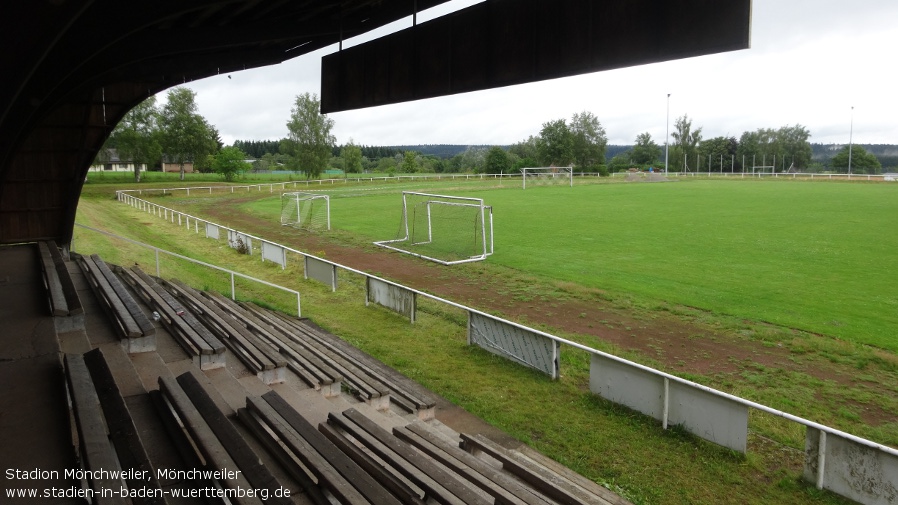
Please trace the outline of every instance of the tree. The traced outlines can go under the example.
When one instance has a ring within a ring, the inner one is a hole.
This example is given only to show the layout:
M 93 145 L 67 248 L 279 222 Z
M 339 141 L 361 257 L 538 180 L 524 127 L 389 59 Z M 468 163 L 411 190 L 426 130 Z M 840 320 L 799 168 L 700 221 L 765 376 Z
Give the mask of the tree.
M 655 164 L 659 159 L 662 152 L 660 147 L 653 140 L 648 131 L 637 135 L 634 146 L 630 152 L 629 157 L 631 162 L 636 165 L 648 165 Z
M 508 154 L 504 149 L 494 146 L 488 151 L 485 162 L 484 172 L 487 173 L 494 174 L 507 173 L 511 167 L 511 165 Z
M 349 142 L 341 149 L 340 157 L 343 158 L 344 171 L 348 173 L 358 173 L 362 172 L 362 150 L 354 144 L 352 139 L 350 138 Z
M 197 112 L 196 93 L 189 89 L 180 87 L 176 87 L 169 91 L 167 97 L 168 101 L 162 109 L 159 116 L 160 138 L 160 143 L 165 154 L 172 162 L 179 164 L 181 181 L 185 175 L 184 164 L 188 161 L 197 162 L 215 151 L 217 146 L 213 130 L 204 118 Z
M 850 152 L 850 166 L 852 174 L 873 174 L 880 173 L 882 169 L 881 163 L 876 156 L 868 152 L 860 145 L 844 146 L 832 159 L 831 166 L 840 173 L 847 173 L 849 165 L 849 150 Z
M 700 143 L 702 138 L 701 132 L 702 128 L 692 129 L 692 121 L 685 114 L 676 120 L 674 130 L 671 134 L 674 140 L 672 147 L 674 154 L 673 159 L 669 161 L 670 165 L 682 170 L 686 169 L 688 165 L 684 165 L 684 158 L 688 160 L 694 160 L 697 152 L 697 147 Z
M 404 151 L 401 163 L 399 167 L 401 172 L 408 173 L 413 173 L 417 171 L 416 153 L 412 151 Z
M 737 140 L 733 137 L 725 137 L 721 136 L 703 141 L 698 150 L 702 159 L 702 163 L 709 163 L 704 170 L 724 172 L 723 166 L 731 167 L 737 148 Z
M 569 128 L 572 136 L 572 158 L 579 171 L 595 171 L 599 165 L 605 165 L 605 154 L 607 143 L 607 135 L 599 120 L 590 112 L 585 111 L 579 114 L 573 114 Z
M 135 182 L 140 182 L 142 165 L 150 166 L 161 159 L 162 151 L 157 118 L 159 113 L 156 107 L 156 96 L 151 96 L 130 110 L 116 126 L 107 141 L 102 152 L 109 148 L 115 148 L 120 160 L 133 162 Z
M 543 165 L 547 165 L 565 166 L 570 164 L 573 158 L 573 149 L 574 141 L 572 132 L 564 119 L 557 120 L 544 123 L 540 132 L 540 137 L 537 143 L 537 151 L 539 156 L 539 160 Z
M 237 147 L 229 146 L 221 149 L 212 159 L 212 169 L 217 173 L 223 176 L 227 181 L 231 181 L 237 176 L 253 168 L 250 163 L 246 162 L 247 155 Z
M 308 178 L 319 177 L 323 168 L 327 166 L 336 142 L 331 132 L 335 122 L 320 112 L 320 102 L 316 94 L 305 93 L 297 96 L 287 126 L 289 133 L 287 138 L 281 144 L 282 151 L 293 157 L 292 164 L 295 171 L 304 171 Z
M 800 124 L 793 126 L 783 126 L 777 131 L 778 143 L 781 149 L 780 155 L 786 162 L 785 166 L 789 167 L 794 165 L 795 168 L 807 168 L 810 163 L 812 155 L 812 149 L 809 141 L 810 133 L 808 129 Z

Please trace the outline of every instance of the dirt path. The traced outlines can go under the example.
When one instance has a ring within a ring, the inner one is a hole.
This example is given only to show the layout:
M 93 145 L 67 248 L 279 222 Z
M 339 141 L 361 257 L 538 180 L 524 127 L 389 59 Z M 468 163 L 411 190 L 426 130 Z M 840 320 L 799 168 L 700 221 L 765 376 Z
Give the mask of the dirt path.
M 740 333 L 722 330 L 663 311 L 636 311 L 619 308 L 596 292 L 573 286 L 560 297 L 553 295 L 560 287 L 543 283 L 544 291 L 516 279 L 514 275 L 504 275 L 495 268 L 488 268 L 474 264 L 445 266 L 386 250 L 372 245 L 363 247 L 343 245 L 325 236 L 303 234 L 299 237 L 292 229 L 272 228 L 269 221 L 234 211 L 234 205 L 207 208 L 202 212 L 214 221 L 225 222 L 236 229 L 265 230 L 266 237 L 359 270 L 374 274 L 441 297 L 533 326 L 547 325 L 556 331 L 593 337 L 627 351 L 633 351 L 653 359 L 663 371 L 678 374 L 697 374 L 713 377 L 723 374 L 735 375 L 747 365 L 767 367 L 806 374 L 823 381 L 834 381 L 847 387 L 857 387 L 857 370 L 850 365 L 834 363 L 829 360 L 805 356 L 796 361 L 789 346 L 765 344 Z M 893 414 L 877 407 L 864 406 L 862 414 L 863 421 L 874 426 L 895 420 Z M 895 394 L 888 388 L 880 388 L 875 384 L 864 385 L 881 394 Z M 507 295 L 523 288 L 536 293 L 529 296 L 513 296 Z

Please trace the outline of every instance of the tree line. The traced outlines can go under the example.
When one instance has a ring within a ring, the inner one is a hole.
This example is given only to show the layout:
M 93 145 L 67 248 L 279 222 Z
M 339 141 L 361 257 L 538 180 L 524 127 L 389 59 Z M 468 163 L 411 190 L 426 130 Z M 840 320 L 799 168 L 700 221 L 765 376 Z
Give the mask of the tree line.
M 297 96 L 286 126 L 287 136 L 278 140 L 237 140 L 230 146 L 223 146 L 217 130 L 198 113 L 193 90 L 178 87 L 169 91 L 167 103 L 159 108 L 153 96 L 130 111 L 112 132 L 98 158 L 99 163 L 110 148 L 117 150 L 119 159 L 153 167 L 165 162 L 180 164 L 183 179 L 185 162 L 193 162 L 196 170 L 219 173 L 228 181 L 246 171 L 288 170 L 317 179 L 326 169 L 354 173 L 373 171 L 385 173 L 511 173 L 524 167 L 571 166 L 578 172 L 596 172 L 603 174 L 631 169 L 666 168 L 671 171 L 832 171 L 862 173 L 879 173 L 883 169 L 880 161 L 860 145 L 844 146 L 823 161 L 815 157 L 810 142 L 810 131 L 800 124 L 744 132 L 739 138 L 722 136 L 705 139 L 702 131 L 687 114 L 675 119 L 668 146 L 657 143 L 648 132 L 637 134 L 633 145 L 624 150 L 613 145 L 614 155 L 607 159 L 609 150 L 607 132 L 592 112 L 585 111 L 544 123 L 538 133 L 508 146 L 469 146 L 461 153 L 452 154 L 451 146 L 369 146 L 356 144 L 352 139 L 338 146 L 332 132 L 334 120 L 321 113 L 317 95 L 306 93 Z M 135 177 L 139 182 L 140 172 L 135 169 Z

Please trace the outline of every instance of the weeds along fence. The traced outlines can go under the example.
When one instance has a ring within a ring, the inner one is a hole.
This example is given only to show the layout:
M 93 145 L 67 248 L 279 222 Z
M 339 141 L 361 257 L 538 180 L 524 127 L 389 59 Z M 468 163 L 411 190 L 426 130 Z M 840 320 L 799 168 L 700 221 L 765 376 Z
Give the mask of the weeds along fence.
M 555 379 L 560 376 L 559 356 L 564 345 L 590 354 L 590 389 L 592 393 L 652 417 L 661 422 L 663 430 L 675 425 L 697 436 L 733 450 L 745 453 L 747 449 L 749 413 L 756 410 L 805 427 L 805 459 L 803 477 L 821 489 L 826 489 L 864 504 L 898 504 L 898 451 L 878 443 L 739 397 L 498 317 L 289 247 L 133 196 L 140 190 L 121 190 L 116 193 L 119 201 L 139 210 L 217 241 L 226 237 L 229 246 L 286 268 L 288 254 L 301 260 L 304 278 L 320 281 L 336 292 L 341 271 L 364 278 L 366 304 L 375 303 L 402 315 L 414 324 L 418 302 L 423 299 L 458 309 L 467 314 L 467 337 L 469 343 L 522 365 L 536 369 Z M 160 251 L 192 261 L 185 257 L 140 244 L 156 251 L 157 264 Z M 203 264 L 233 275 L 241 275 L 222 268 Z

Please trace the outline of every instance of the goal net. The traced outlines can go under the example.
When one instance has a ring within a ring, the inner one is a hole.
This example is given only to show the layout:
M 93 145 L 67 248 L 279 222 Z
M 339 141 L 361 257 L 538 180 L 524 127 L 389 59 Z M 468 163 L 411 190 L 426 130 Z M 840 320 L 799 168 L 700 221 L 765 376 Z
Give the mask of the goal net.
M 563 167 L 537 167 L 521 168 L 523 183 L 523 189 L 527 189 L 528 186 L 547 185 L 568 185 L 572 187 L 573 183 L 573 170 L 570 166 Z
M 402 196 L 402 216 L 396 239 L 376 242 L 377 245 L 447 265 L 482 260 L 493 253 L 492 216 L 492 207 L 484 205 L 482 199 L 420 193 L 403 191 Z
M 281 224 L 285 226 L 292 226 L 296 228 L 311 231 L 330 230 L 329 196 L 325 195 L 303 192 L 290 192 L 281 194 Z

